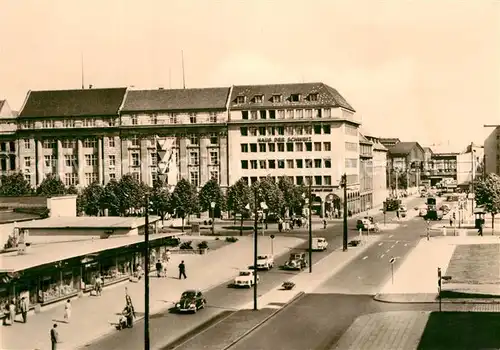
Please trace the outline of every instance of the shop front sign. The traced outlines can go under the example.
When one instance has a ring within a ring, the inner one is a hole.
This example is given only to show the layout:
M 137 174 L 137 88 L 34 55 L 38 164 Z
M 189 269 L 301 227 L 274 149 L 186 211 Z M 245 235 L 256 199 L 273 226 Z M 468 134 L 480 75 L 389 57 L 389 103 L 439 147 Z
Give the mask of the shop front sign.
M 309 136 L 305 137 L 262 137 L 257 139 L 258 144 L 259 143 L 266 143 L 285 142 L 309 142 L 313 139 Z

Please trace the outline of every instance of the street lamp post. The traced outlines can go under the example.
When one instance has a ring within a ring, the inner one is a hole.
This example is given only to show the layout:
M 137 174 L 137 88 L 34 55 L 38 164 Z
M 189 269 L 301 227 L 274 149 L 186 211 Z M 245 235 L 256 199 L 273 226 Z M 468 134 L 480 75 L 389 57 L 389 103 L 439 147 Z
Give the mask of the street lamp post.
M 308 202 L 309 206 L 308 210 L 309 218 L 308 216 L 309 226 L 309 273 L 312 273 L 312 222 L 312 177 L 310 177 L 309 180 L 309 198 Z
M 343 250 L 344 252 L 348 250 L 348 233 L 347 216 L 347 212 L 348 208 L 347 203 L 347 175 L 343 173 L 341 180 L 341 186 L 343 186 L 344 193 L 343 214 Z
M 146 201 L 145 208 L 145 234 L 144 243 L 145 265 L 144 269 L 145 273 L 145 284 L 144 297 L 145 305 L 144 328 L 144 349 L 149 350 L 150 348 L 149 320 L 149 268 L 150 263 L 149 240 L 149 196 L 150 195 L 146 194 L 145 201 Z
M 253 298 L 254 306 L 253 308 L 255 311 L 258 310 L 257 297 L 258 297 L 257 290 L 257 271 L 258 249 L 258 226 L 257 228 L 258 222 L 258 189 L 255 185 L 254 192 L 254 258 L 253 266 L 254 280 L 254 289 Z
M 214 230 L 215 214 L 215 209 L 216 203 L 212 201 L 210 204 L 212 213 L 212 225 L 211 230 L 213 236 L 214 234 Z

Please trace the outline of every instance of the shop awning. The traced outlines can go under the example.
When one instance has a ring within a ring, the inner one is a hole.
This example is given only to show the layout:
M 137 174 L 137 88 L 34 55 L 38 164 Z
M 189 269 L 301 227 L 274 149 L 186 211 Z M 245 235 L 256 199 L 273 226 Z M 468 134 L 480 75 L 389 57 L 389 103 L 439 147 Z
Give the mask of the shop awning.
M 22 271 L 30 268 L 68 259 L 76 257 L 89 255 L 95 253 L 127 246 L 143 242 L 145 236 L 129 236 L 127 237 L 117 237 L 105 239 L 94 240 L 90 240 L 44 244 L 31 246 L 27 254 L 22 255 L 18 255 L 17 251 L 0 255 L 0 273 Z M 173 236 L 171 232 L 161 234 L 153 234 L 149 236 L 151 241 Z

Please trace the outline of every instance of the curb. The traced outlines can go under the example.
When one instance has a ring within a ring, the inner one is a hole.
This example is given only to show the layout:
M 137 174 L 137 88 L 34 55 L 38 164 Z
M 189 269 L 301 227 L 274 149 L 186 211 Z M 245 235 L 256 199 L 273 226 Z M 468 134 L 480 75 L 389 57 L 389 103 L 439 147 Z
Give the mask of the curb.
M 278 309 L 270 315 L 256 325 L 251 328 L 242 334 L 242 335 L 227 346 L 222 349 L 223 350 L 227 350 L 231 348 L 260 327 L 284 310 L 296 301 L 303 297 L 306 294 L 302 291 L 297 294 L 282 307 L 283 308 Z
M 487 299 L 442 299 L 440 303 L 447 304 L 484 304 L 495 305 L 500 304 L 500 298 L 496 298 L 491 301 Z M 400 300 L 383 298 L 383 294 L 378 294 L 373 297 L 375 301 L 392 304 L 439 304 L 439 299 L 433 300 L 417 300 L 413 301 L 407 300 Z

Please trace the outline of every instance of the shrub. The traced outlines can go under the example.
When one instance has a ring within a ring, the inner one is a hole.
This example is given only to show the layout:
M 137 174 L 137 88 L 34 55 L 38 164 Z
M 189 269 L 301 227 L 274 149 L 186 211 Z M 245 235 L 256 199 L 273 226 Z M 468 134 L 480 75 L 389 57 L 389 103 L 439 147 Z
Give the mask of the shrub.
M 193 249 L 192 246 L 192 241 L 186 241 L 186 242 L 181 243 L 179 248 L 185 250 L 189 249 Z
M 180 243 L 180 239 L 176 237 L 171 237 L 166 240 L 166 245 L 169 246 L 175 247 L 179 245 Z
M 208 247 L 208 243 L 207 241 L 203 241 L 199 243 L 198 244 L 198 249 L 207 249 Z
M 226 237 L 225 241 L 231 243 L 237 242 L 238 240 L 238 238 L 231 236 L 230 237 Z

